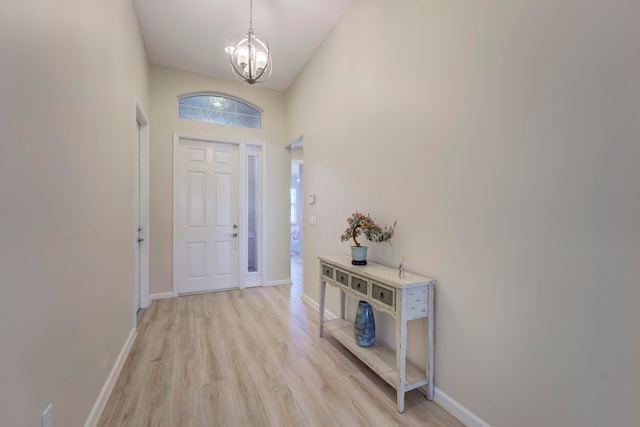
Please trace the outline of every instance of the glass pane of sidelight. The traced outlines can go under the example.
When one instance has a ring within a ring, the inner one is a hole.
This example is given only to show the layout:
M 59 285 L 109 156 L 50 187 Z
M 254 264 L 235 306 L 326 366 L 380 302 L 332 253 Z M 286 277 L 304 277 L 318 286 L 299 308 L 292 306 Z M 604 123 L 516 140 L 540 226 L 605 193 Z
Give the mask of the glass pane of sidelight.
M 259 157 L 250 155 L 249 154 L 247 166 L 247 179 L 248 189 L 247 196 L 248 216 L 247 220 L 248 224 L 248 272 L 255 272 L 259 271 L 259 253 L 258 249 L 259 215 Z

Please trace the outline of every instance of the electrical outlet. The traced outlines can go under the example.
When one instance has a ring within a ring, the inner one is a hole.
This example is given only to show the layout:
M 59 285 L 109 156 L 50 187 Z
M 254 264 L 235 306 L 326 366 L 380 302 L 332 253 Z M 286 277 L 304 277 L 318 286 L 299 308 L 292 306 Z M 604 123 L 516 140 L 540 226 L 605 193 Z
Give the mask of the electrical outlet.
M 50 403 L 49 405 L 42 414 L 42 427 L 53 427 L 52 420 L 52 404 Z

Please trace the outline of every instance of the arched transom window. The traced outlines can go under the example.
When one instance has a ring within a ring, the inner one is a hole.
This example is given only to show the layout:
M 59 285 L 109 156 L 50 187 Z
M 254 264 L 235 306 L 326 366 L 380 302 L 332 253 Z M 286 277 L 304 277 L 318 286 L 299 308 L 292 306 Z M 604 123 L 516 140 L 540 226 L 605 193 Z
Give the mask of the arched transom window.
M 196 95 L 181 97 L 179 100 L 179 118 L 198 121 L 259 129 L 261 126 L 262 112 L 258 109 L 244 102 L 225 95 L 209 94 L 211 95 Z

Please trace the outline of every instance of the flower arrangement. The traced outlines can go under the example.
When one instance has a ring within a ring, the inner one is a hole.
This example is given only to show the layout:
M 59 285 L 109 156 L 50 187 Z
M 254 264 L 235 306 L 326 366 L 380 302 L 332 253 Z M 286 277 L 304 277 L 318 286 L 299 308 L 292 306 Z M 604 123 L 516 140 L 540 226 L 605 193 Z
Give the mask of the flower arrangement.
M 375 223 L 372 217 L 368 214 L 365 215 L 357 211 L 346 219 L 348 226 L 340 237 L 340 241 L 344 242 L 353 239 L 355 246 L 360 247 L 361 245 L 356 238 L 362 234 L 369 240 L 376 243 L 387 242 L 393 237 L 397 220 L 392 226 L 387 226 L 381 227 Z

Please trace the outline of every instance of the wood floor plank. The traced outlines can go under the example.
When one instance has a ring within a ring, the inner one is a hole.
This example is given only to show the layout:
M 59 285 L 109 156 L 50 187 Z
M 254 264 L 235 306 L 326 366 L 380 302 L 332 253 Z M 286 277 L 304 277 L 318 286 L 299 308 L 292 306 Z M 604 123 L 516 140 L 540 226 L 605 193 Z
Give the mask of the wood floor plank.
M 99 427 L 192 427 L 223 426 L 411 426 L 458 427 L 463 425 L 417 390 L 407 393 L 405 414 L 396 412 L 395 391 L 330 336 L 319 338 L 317 312 L 300 301 L 301 282 L 292 286 L 266 287 L 196 295 L 154 301 L 144 314 L 138 329 L 138 335 L 99 422 Z

